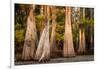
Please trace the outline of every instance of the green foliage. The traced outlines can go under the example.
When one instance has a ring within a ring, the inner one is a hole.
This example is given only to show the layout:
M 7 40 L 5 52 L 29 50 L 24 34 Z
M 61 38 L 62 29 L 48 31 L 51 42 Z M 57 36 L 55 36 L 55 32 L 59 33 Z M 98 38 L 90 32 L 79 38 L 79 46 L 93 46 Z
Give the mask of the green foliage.
M 65 14 L 61 12 L 58 12 L 57 17 L 57 22 L 59 23 L 64 22 Z
M 16 36 L 15 37 L 16 42 L 20 43 L 24 41 L 24 30 L 22 29 L 18 30 L 16 30 L 15 33 Z
M 15 53 L 21 53 L 22 51 L 22 49 L 24 42 L 25 33 L 26 27 L 27 15 L 25 9 L 25 5 L 16 5 L 16 7 L 15 11 L 16 9 L 15 14 L 15 25 L 13 26 L 15 26 L 14 30 L 16 31 L 14 31 L 15 35 L 14 37 L 15 39 Z M 23 9 L 24 9 L 24 10 L 23 11 Z
M 57 24 L 56 31 L 56 38 L 57 46 L 63 46 L 64 38 L 64 31 L 65 27 L 64 29 L 64 23 L 60 22 Z
M 43 21 L 44 17 L 40 15 L 37 15 L 36 18 L 37 22 L 39 22 Z

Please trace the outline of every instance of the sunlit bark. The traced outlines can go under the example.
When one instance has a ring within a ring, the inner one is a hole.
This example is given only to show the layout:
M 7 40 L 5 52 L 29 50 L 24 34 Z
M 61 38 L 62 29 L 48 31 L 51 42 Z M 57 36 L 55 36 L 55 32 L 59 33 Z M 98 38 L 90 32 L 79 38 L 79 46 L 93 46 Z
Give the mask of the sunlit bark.
M 81 29 L 79 29 L 79 44 L 78 53 L 80 54 L 84 54 L 85 52 L 85 31 Z
M 56 8 L 55 7 L 51 7 L 52 15 L 52 26 L 51 37 L 51 41 L 50 45 L 51 45 L 50 50 L 51 54 L 50 52 L 51 57 L 54 57 L 54 55 L 53 55 L 56 50 Z
M 65 36 L 64 34 L 65 38 L 64 36 L 64 42 L 63 53 L 64 57 L 74 57 L 75 55 L 73 44 L 72 32 L 71 23 L 71 8 L 70 7 L 66 7 L 65 10 Z
M 22 54 L 22 58 L 23 60 L 27 60 L 34 59 L 35 51 L 36 46 L 38 43 L 37 36 L 37 32 L 36 28 L 35 21 L 34 13 L 33 13 L 35 9 L 35 5 L 32 5 L 30 6 L 31 10 L 30 8 L 29 14 L 27 18 L 27 27 L 25 37 L 24 45 Z
M 44 9 L 45 16 L 44 14 L 45 18 L 45 27 L 41 35 L 38 47 L 36 52 L 35 59 L 39 61 L 39 62 L 43 60 L 48 60 L 50 57 L 50 50 L 49 37 L 49 6 L 45 6 Z
M 80 8 L 78 8 L 79 14 L 78 12 L 79 16 L 79 43 L 78 54 L 84 54 L 85 52 L 85 32 L 83 24 L 81 24 L 80 17 L 81 17 L 80 13 L 80 11 L 81 13 Z M 83 12 L 83 16 L 82 14 L 83 17 L 81 18 L 85 18 L 85 7 L 82 12 Z
M 83 18 L 85 18 L 85 8 L 83 8 Z

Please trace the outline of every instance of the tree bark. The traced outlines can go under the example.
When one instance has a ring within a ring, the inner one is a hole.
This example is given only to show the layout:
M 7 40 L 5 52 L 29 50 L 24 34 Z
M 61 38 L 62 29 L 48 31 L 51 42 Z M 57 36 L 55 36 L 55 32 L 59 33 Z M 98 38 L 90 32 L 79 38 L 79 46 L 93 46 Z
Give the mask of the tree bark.
M 74 57 L 75 55 L 73 44 L 72 32 L 71 23 L 71 8 L 70 7 L 66 7 L 65 10 L 65 29 L 64 42 L 63 53 L 64 57 Z
M 52 26 L 51 37 L 51 41 L 50 45 L 51 44 L 50 50 L 51 54 L 50 52 L 51 57 L 54 57 L 54 55 L 53 55 L 56 50 L 56 8 L 55 7 L 51 7 L 52 15 Z
M 83 8 L 83 18 L 85 18 L 85 8 Z
M 94 45 L 92 44 L 94 44 L 93 41 L 93 39 L 94 41 L 93 36 L 94 27 L 91 22 L 90 27 L 90 33 L 91 31 L 90 38 L 90 49 L 92 50 Z M 93 14 L 94 15 L 93 9 L 92 7 L 90 10 L 91 15 L 91 19 L 95 19 L 94 18 Z
M 84 54 L 85 52 L 85 34 L 84 30 L 80 29 L 79 30 L 79 43 L 78 54 Z
M 25 37 L 24 45 L 22 55 L 22 59 L 25 60 L 29 60 L 34 59 L 35 51 L 36 46 L 38 43 L 37 36 L 37 32 L 35 23 L 35 19 L 33 11 L 35 10 L 35 5 L 31 5 L 30 8 L 31 8 L 29 12 L 29 14 L 27 20 L 27 27 Z
M 81 16 L 80 18 L 81 14 L 80 11 L 81 13 L 80 8 L 78 8 L 79 14 L 79 26 L 80 24 L 79 31 L 79 41 L 78 54 L 84 54 L 85 52 L 85 32 L 83 24 L 81 22 Z M 85 8 L 83 8 L 83 10 L 82 13 L 83 11 L 82 19 L 85 18 Z
M 40 34 L 41 36 L 44 26 L 44 14 L 43 9 L 44 11 L 44 5 L 41 5 L 40 10 L 40 15 L 42 16 L 41 25 L 41 29 Z
M 49 44 L 50 46 L 49 41 L 49 8 L 50 7 L 46 6 L 45 5 L 44 10 L 45 16 L 44 14 L 45 18 L 45 27 L 41 35 L 38 47 L 36 52 L 35 59 L 39 61 L 39 62 L 43 60 L 48 60 L 50 57 L 50 48 Z

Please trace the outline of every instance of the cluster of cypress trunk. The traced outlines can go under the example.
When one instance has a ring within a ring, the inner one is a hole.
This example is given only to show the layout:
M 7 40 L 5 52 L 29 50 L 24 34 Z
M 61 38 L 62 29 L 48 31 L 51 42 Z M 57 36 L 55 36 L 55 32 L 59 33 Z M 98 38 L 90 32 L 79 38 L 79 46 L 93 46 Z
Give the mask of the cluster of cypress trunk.
M 30 9 L 27 19 L 27 27 L 25 37 L 23 50 L 22 55 L 22 59 L 25 60 L 38 60 L 39 62 L 43 60 L 49 60 L 50 58 L 51 57 L 52 57 L 54 52 L 55 52 L 57 48 L 56 47 L 56 37 L 55 39 L 56 33 L 56 22 L 57 24 L 56 20 L 57 16 L 56 18 L 56 9 L 55 7 L 47 6 L 45 5 L 41 6 L 41 12 L 40 10 L 41 16 L 45 17 L 44 18 L 43 21 L 40 23 L 44 24 L 44 28 L 42 27 L 41 29 L 40 38 L 38 41 L 37 31 L 35 21 L 35 12 L 34 14 L 35 9 L 35 5 L 32 5 L 31 4 Z M 72 11 L 71 7 L 65 7 L 65 27 L 64 40 L 63 53 L 63 57 L 75 57 L 76 54 L 75 53 L 73 41 L 72 28 L 71 23 L 72 25 L 71 21 L 72 23 L 71 17 Z M 85 53 L 85 33 L 84 28 L 81 27 L 81 24 L 79 27 L 79 47 L 77 51 L 80 55 L 81 54 Z M 50 44 L 49 41 L 49 30 L 50 16 L 50 12 L 51 14 L 51 18 L 52 28 L 51 33 Z M 79 13 L 79 18 L 80 19 L 80 8 L 78 9 L 79 11 L 78 11 Z M 51 8 L 51 13 L 50 11 Z M 84 14 L 84 9 L 83 12 Z M 80 20 L 79 21 L 80 24 Z

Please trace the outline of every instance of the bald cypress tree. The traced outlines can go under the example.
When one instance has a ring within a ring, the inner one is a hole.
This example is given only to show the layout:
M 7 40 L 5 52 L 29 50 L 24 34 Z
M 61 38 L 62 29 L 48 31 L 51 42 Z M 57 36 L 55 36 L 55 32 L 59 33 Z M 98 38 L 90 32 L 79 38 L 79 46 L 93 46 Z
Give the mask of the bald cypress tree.
M 66 57 L 74 57 L 75 55 L 73 44 L 72 32 L 71 21 L 71 8 L 69 7 L 65 7 L 65 28 L 64 41 L 63 52 L 63 56 Z
M 52 17 L 51 15 L 52 19 L 52 25 L 51 38 L 50 46 L 50 50 L 51 54 L 50 52 L 51 57 L 54 57 L 56 55 L 53 55 L 56 50 L 56 7 L 52 6 L 51 9 Z
M 38 43 L 37 36 L 37 32 L 35 22 L 34 9 L 35 11 L 35 5 L 31 5 L 29 6 L 30 10 L 29 8 L 29 13 L 27 19 L 27 25 L 25 37 L 23 49 L 22 55 L 22 59 L 25 60 L 29 60 L 34 59 L 36 46 Z
M 81 12 L 80 8 L 78 8 L 78 12 L 79 22 L 79 43 L 78 54 L 84 54 L 86 49 L 85 46 L 85 32 L 84 25 L 81 21 L 81 15 L 80 17 L 81 13 L 79 12 Z M 82 19 L 85 18 L 85 7 L 82 12 L 83 12 L 83 16 Z
M 38 47 L 36 52 L 35 59 L 39 61 L 39 62 L 44 60 L 48 60 L 50 57 L 50 50 L 49 37 L 49 6 L 44 6 L 44 15 L 45 19 L 44 24 L 45 24 L 45 28 L 44 28 L 39 41 Z

